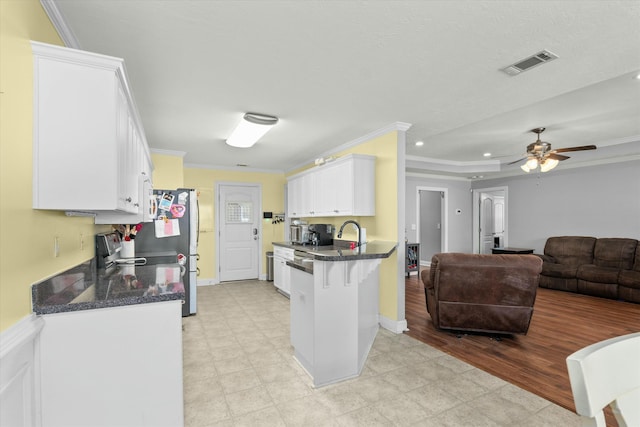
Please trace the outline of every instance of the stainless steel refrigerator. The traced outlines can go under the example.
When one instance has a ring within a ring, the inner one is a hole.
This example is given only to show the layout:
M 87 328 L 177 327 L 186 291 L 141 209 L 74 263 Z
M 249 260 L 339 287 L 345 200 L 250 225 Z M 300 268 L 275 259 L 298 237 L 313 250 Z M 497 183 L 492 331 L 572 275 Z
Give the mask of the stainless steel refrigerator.
M 136 257 L 145 257 L 149 264 L 168 263 L 180 263 L 182 279 L 185 289 L 185 303 L 183 307 L 183 316 L 196 315 L 197 293 L 197 264 L 198 256 L 197 252 L 198 236 L 198 209 L 197 192 L 192 189 L 181 188 L 176 190 L 165 190 L 157 189 L 153 191 L 154 196 L 150 207 L 153 221 L 144 224 L 134 237 Z

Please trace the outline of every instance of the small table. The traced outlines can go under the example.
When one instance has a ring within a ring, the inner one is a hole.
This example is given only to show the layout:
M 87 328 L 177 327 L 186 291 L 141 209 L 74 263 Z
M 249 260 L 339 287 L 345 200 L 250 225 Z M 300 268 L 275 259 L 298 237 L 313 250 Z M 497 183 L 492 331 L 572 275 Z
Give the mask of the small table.
M 533 254 L 534 250 L 535 249 L 523 248 L 505 247 L 501 248 L 499 247 L 495 247 L 497 248 L 492 248 L 492 254 Z

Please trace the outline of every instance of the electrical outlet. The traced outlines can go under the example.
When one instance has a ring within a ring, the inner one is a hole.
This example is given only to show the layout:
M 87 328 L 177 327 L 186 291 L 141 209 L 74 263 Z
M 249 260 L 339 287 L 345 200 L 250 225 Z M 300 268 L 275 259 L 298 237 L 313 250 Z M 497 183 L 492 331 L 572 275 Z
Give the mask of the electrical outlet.
M 59 238 L 60 237 L 56 236 L 54 238 L 54 254 L 53 252 L 54 257 L 59 257 L 60 251 Z

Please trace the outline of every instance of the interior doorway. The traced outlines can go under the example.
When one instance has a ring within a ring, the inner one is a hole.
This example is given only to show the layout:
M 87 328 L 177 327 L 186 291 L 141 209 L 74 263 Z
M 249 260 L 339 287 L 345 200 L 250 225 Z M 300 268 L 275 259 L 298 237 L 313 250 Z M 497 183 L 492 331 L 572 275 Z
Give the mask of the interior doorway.
M 446 216 L 448 201 L 446 188 L 424 187 L 417 187 L 417 217 L 417 227 L 416 231 L 417 239 L 416 243 L 420 243 L 420 265 L 429 265 L 434 254 L 448 251 L 448 234 Z
M 493 187 L 473 190 L 473 253 L 490 254 L 493 247 L 504 247 L 508 246 L 508 214 L 507 209 L 508 187 Z
M 217 250 L 218 278 L 220 282 L 254 279 L 258 279 L 261 268 L 261 241 L 262 231 L 260 218 L 261 214 L 261 188 L 259 184 L 226 182 L 216 184 L 216 220 L 218 232 L 217 239 Z

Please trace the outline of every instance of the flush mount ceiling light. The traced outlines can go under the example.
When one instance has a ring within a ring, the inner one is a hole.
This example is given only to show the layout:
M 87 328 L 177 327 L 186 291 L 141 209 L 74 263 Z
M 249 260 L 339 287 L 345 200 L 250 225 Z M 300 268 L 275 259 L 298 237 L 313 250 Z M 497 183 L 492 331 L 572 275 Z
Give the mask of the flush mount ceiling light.
M 243 118 L 226 141 L 227 144 L 234 147 L 245 148 L 251 147 L 271 129 L 274 125 L 278 123 L 278 118 L 276 117 L 261 114 L 251 113 L 245 113 Z
M 420 147 L 424 145 L 424 142 L 422 141 L 418 141 L 414 144 L 419 147 Z

